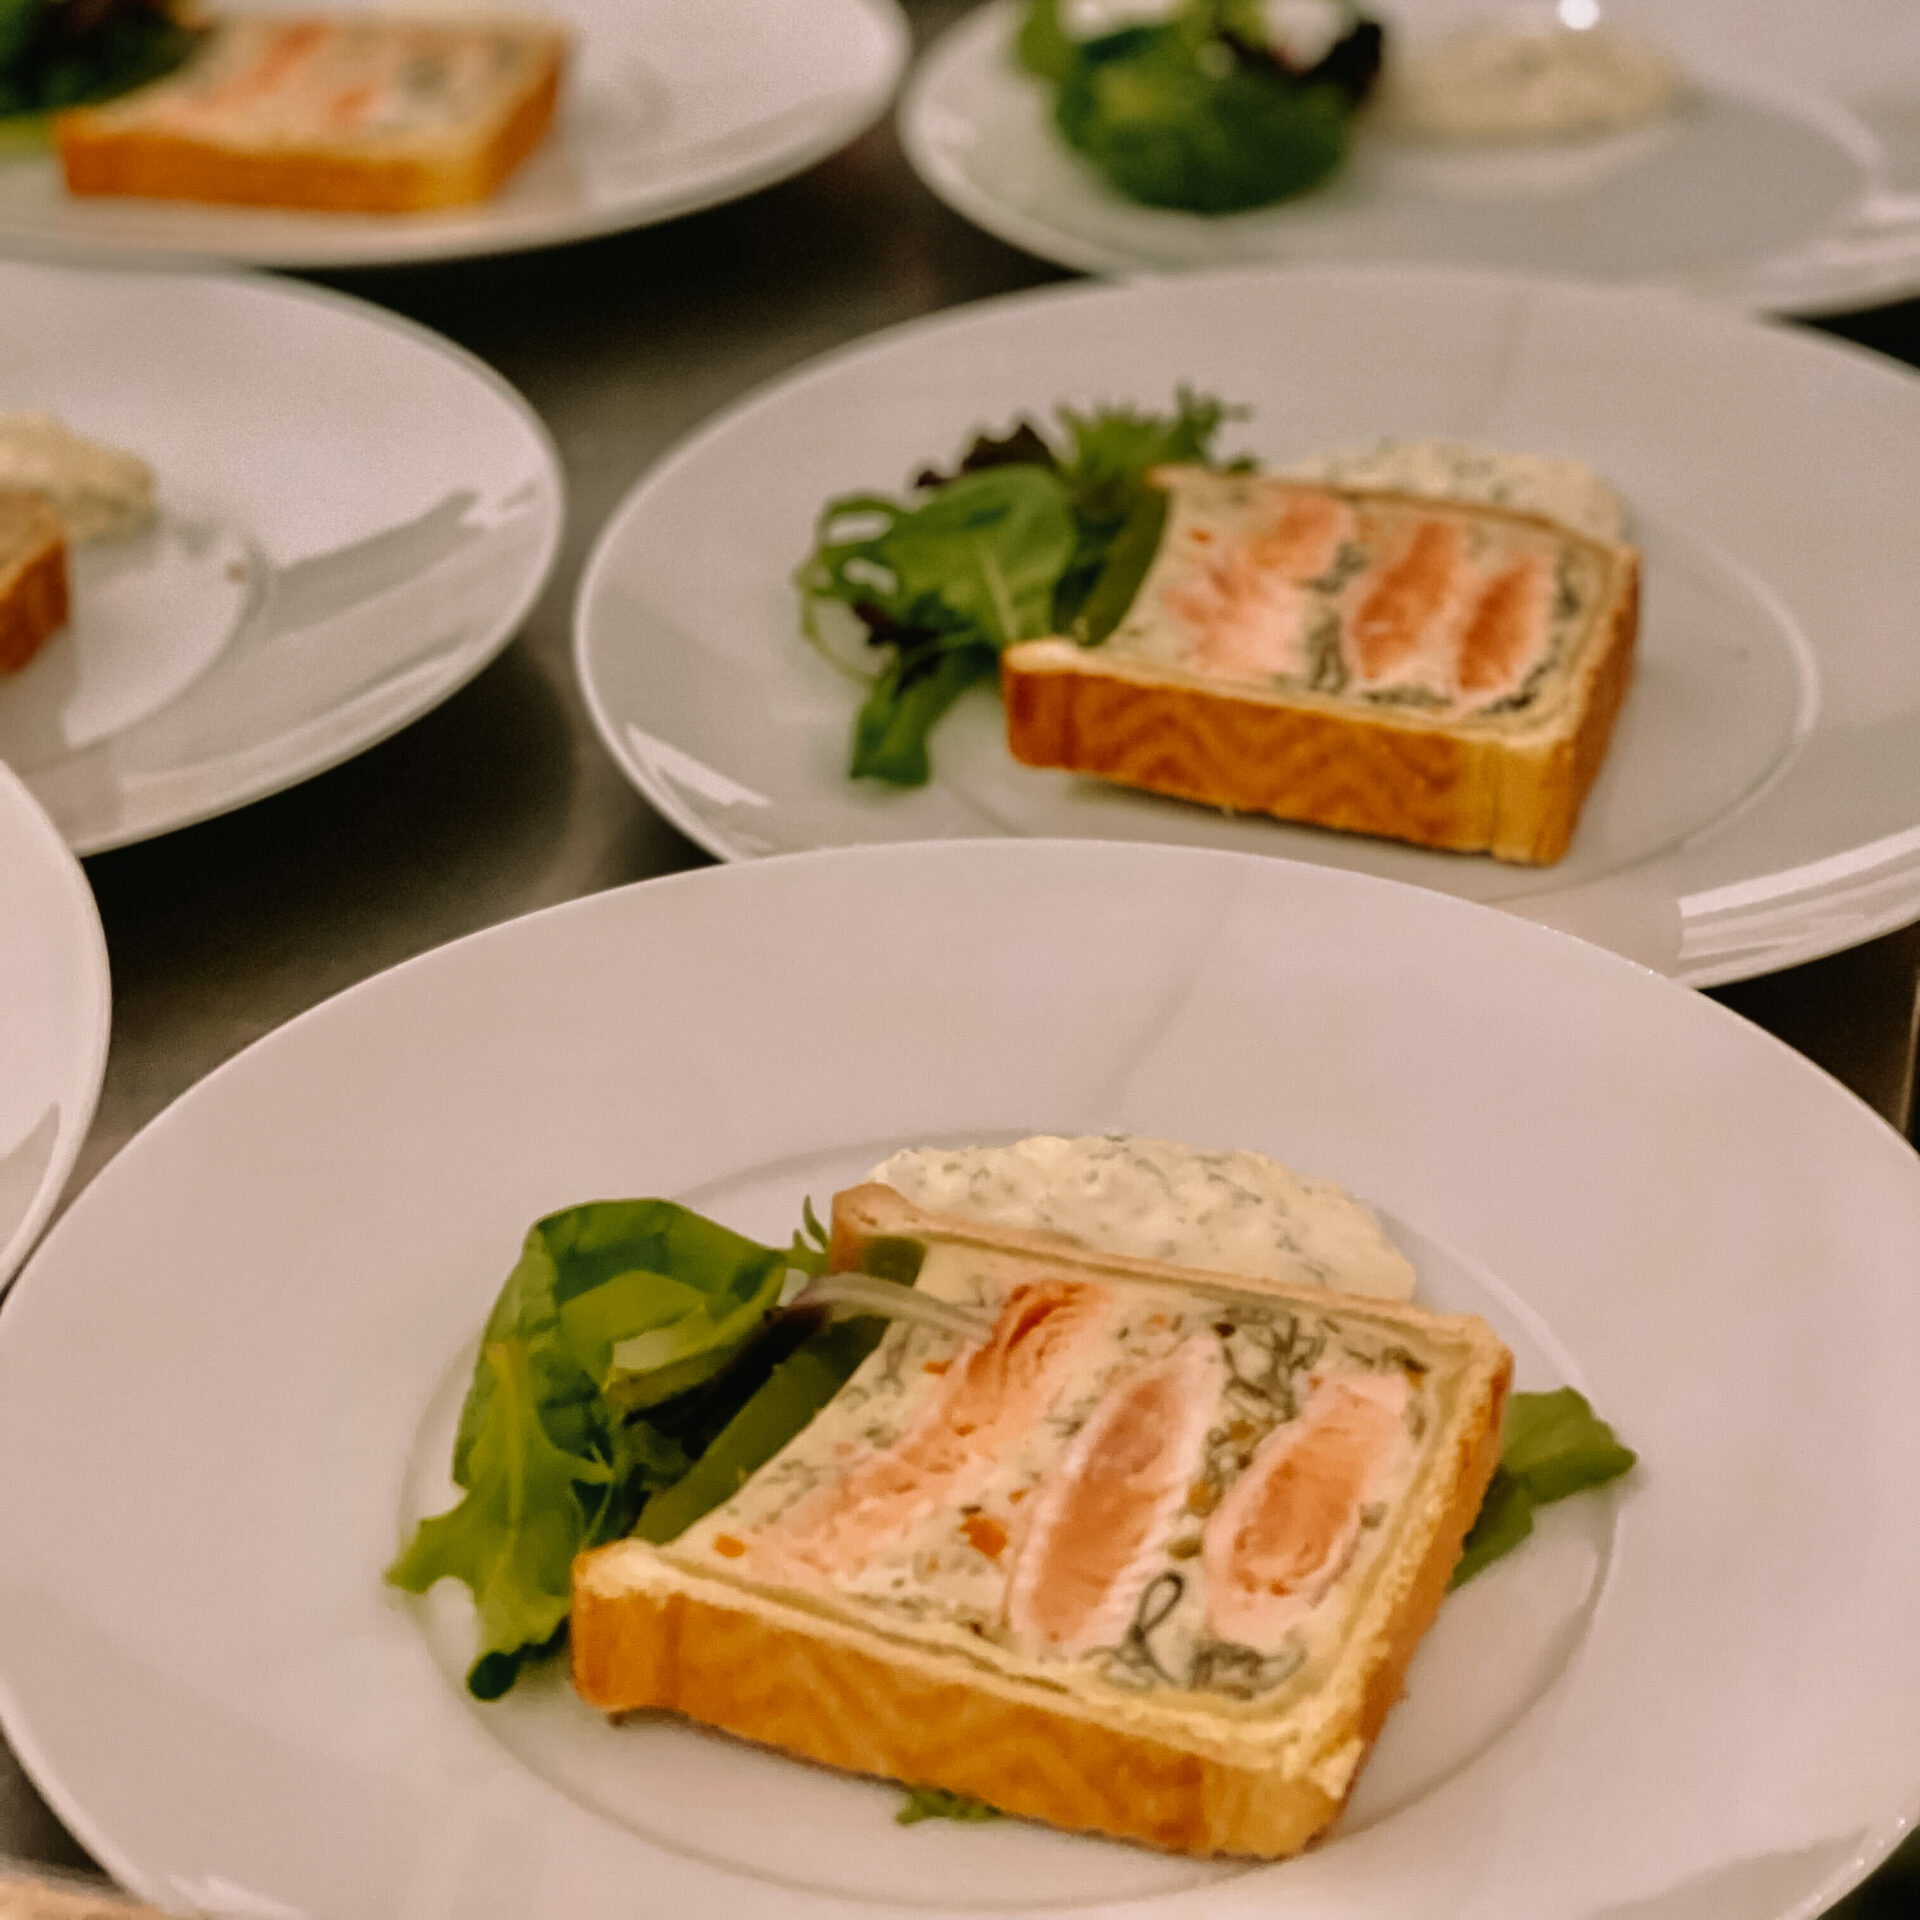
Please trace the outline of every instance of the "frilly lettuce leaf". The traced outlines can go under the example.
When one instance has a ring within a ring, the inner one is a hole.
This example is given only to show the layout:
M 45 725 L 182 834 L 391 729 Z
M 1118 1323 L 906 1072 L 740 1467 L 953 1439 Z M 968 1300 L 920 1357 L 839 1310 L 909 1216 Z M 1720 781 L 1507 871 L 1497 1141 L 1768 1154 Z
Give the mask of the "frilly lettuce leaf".
M 837 664 L 843 664 L 827 621 L 850 613 L 885 657 L 878 659 L 854 727 L 850 773 L 910 787 L 930 778 L 928 738 L 938 720 L 969 686 L 996 677 L 1000 652 L 1016 641 L 1069 632 L 1089 644 L 1105 636 L 1131 599 L 1159 534 L 1140 509 L 1153 465 L 1206 458 L 1227 408 L 1182 390 L 1170 415 L 1106 407 L 1082 414 L 1063 407 L 1058 445 L 1021 420 L 1002 439 L 980 434 L 950 475 L 927 469 L 916 494 L 903 501 L 867 492 L 835 498 L 821 512 L 814 551 L 796 572 L 805 633 Z M 1124 551 L 1130 572 L 1124 582 L 1107 579 L 1127 528 L 1139 534 Z M 1097 605 L 1105 624 L 1086 618 Z

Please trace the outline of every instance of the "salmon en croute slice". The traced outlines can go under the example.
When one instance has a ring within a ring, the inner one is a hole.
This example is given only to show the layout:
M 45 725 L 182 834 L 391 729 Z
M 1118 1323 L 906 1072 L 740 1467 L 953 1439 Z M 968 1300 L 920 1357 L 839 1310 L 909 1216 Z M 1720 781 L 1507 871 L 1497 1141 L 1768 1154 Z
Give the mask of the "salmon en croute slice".
M 1102 644 L 1043 639 L 1010 648 L 1002 664 L 1011 751 L 1026 764 L 1061 767 L 1216 805 L 1536 864 L 1560 859 L 1600 764 L 1630 675 L 1638 619 L 1635 550 L 1507 509 L 1275 476 L 1174 467 L 1155 474 L 1170 503 L 1158 547 L 1130 606 Z
M 1212 1276 L 925 1214 L 890 1188 L 871 1184 L 839 1196 L 834 1213 L 835 1266 L 914 1267 L 918 1289 L 977 1309 L 983 1331 L 972 1339 L 897 1321 L 835 1399 L 730 1498 L 664 1547 L 628 1539 L 576 1563 L 571 1638 L 576 1687 L 604 1711 L 660 1706 L 829 1764 L 978 1796 L 1003 1810 L 1188 1852 L 1282 1857 L 1310 1843 L 1337 1817 L 1444 1590 L 1495 1463 L 1511 1358 L 1482 1322 L 1320 1288 Z
M 563 30 L 539 21 L 496 16 L 412 18 L 367 12 L 332 15 L 237 15 L 220 18 L 199 50 L 176 73 L 108 102 L 60 114 L 53 128 L 68 191 L 81 195 L 118 195 L 344 212 L 401 213 L 469 204 L 490 197 L 543 137 L 555 111 L 566 46 Z

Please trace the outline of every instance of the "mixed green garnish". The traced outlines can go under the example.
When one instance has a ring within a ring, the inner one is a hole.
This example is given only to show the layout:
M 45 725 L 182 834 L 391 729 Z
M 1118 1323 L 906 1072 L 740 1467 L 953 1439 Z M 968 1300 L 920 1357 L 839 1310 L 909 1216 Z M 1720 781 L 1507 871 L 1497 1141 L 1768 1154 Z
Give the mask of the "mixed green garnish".
M 903 786 L 923 785 L 929 778 L 928 733 L 959 695 L 976 682 L 996 678 L 1001 651 L 1019 641 L 1061 634 L 1091 645 L 1105 638 L 1126 611 L 1158 545 L 1167 503 L 1146 477 L 1158 464 L 1212 463 L 1214 440 L 1230 409 L 1182 388 L 1169 415 L 1106 406 L 1084 414 L 1062 407 L 1054 439 L 1024 420 L 1001 438 L 980 434 L 950 474 L 928 469 L 905 501 L 865 492 L 833 499 L 819 517 L 814 551 L 796 572 L 805 633 L 831 658 L 842 659 L 826 623 L 851 617 L 879 658 L 854 726 L 849 772 Z
M 1310 61 L 1294 59 L 1271 31 L 1260 0 L 1181 0 L 1165 18 L 1082 39 L 1068 32 L 1064 0 L 1031 0 L 1016 43 L 1021 66 L 1055 87 L 1054 122 L 1063 138 L 1125 197 L 1152 206 L 1216 215 L 1257 207 L 1306 191 L 1327 179 L 1346 157 L 1353 115 L 1375 83 L 1381 60 L 1383 31 L 1342 0 L 1343 30 Z
M 40 115 L 109 98 L 160 77 L 177 67 L 201 40 L 201 31 L 183 23 L 171 0 L 0 0 L 0 120 Z

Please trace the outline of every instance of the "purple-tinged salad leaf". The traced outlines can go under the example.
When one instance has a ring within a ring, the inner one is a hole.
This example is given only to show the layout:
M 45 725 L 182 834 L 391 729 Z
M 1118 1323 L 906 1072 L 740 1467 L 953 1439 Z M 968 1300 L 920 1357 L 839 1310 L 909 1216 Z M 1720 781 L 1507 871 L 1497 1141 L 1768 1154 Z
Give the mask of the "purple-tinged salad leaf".
M 928 467 L 905 500 L 864 492 L 828 501 L 817 524 L 814 550 L 796 572 L 804 631 L 822 652 L 869 684 L 853 730 L 849 773 L 904 786 L 924 785 L 931 773 L 927 739 L 940 718 L 969 687 L 997 676 L 1000 653 L 1014 642 L 1068 632 L 1088 645 L 1104 638 L 1126 608 L 1156 548 L 1165 504 L 1147 477 L 1160 464 L 1212 461 L 1212 442 L 1229 412 L 1219 402 L 1181 390 L 1170 415 L 1107 407 L 1083 414 L 1062 407 L 1057 440 L 1021 419 L 1002 437 L 979 434 L 949 474 Z M 863 633 L 862 662 L 852 665 L 827 632 L 836 618 Z

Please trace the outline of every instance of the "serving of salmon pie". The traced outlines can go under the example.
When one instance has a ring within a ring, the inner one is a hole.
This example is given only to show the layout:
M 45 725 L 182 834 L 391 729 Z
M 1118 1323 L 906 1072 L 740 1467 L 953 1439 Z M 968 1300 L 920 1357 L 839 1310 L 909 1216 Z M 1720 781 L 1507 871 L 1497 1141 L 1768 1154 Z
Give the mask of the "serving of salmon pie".
M 76 194 L 188 200 L 339 212 L 400 213 L 471 204 L 491 196 L 545 135 L 555 111 L 567 43 L 564 31 L 543 21 L 483 15 L 472 19 L 429 14 L 412 19 L 383 14 L 229 16 L 216 23 L 203 47 L 172 75 L 116 99 L 58 115 L 54 131 L 68 190 Z
M 1630 678 L 1637 621 L 1638 563 L 1634 549 L 1513 508 L 1280 476 L 1181 466 L 1154 474 L 1169 503 L 1158 546 L 1124 617 L 1098 647 L 1049 638 L 1009 648 L 1002 669 L 1011 752 L 1026 764 L 1062 767 L 1210 804 L 1528 863 L 1553 863 L 1565 852 Z
M 576 1565 L 571 1632 L 576 1687 L 604 1711 L 660 1706 L 826 1763 L 975 1796 L 1013 1813 L 1187 1852 L 1282 1857 L 1310 1844 L 1337 1817 L 1439 1603 L 1496 1462 L 1511 1356 L 1482 1322 L 1306 1284 L 1240 1279 L 1097 1253 L 1061 1238 L 928 1215 L 891 1188 L 869 1184 L 838 1196 L 832 1228 L 835 1267 L 915 1268 L 917 1290 L 971 1311 L 971 1333 L 898 1320 L 830 1404 L 724 1502 L 666 1546 L 628 1538 L 584 1555 Z

